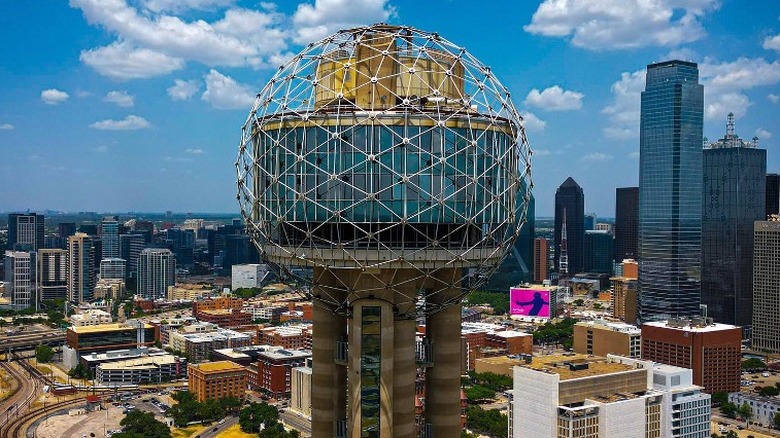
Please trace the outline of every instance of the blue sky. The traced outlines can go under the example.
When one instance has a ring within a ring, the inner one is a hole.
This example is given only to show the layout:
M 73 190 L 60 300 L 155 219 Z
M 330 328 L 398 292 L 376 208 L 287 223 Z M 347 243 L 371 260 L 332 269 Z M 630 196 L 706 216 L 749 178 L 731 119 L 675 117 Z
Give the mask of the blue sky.
M 534 151 L 532 167 L 538 216 L 552 216 L 555 188 L 570 175 L 584 188 L 587 211 L 614 217 L 614 188 L 638 184 L 639 92 L 644 88 L 644 69 L 647 63 L 674 58 L 698 61 L 705 90 L 705 135 L 713 140 L 725 134 L 725 115 L 732 110 L 737 116 L 737 134 L 746 139 L 757 135 L 768 150 L 768 171 L 780 172 L 780 158 L 774 146 L 780 134 L 780 2 L 773 0 L 738 1 L 694 0 L 590 0 L 500 1 L 314 0 L 267 2 L 231 0 L 73 0 L 40 2 L 10 1 L 0 3 L 0 210 L 236 212 L 234 163 L 241 130 L 255 95 L 272 75 L 275 68 L 301 49 L 301 45 L 345 27 L 382 21 L 436 31 L 450 41 L 463 46 L 490 68 L 511 91 L 516 105 L 525 114 L 529 139 Z

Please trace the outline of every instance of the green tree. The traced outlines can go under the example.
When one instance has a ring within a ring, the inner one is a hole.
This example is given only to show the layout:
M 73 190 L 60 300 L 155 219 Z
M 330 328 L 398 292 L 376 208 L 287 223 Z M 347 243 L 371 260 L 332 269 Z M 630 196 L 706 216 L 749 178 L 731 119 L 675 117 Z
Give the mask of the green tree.
M 777 387 L 773 386 L 766 386 L 768 387 L 763 387 L 759 390 L 759 394 L 762 396 L 767 397 L 771 397 L 775 396 L 780 395 L 780 391 Z
M 40 363 L 46 363 L 51 362 L 54 355 L 54 351 L 53 348 L 47 345 L 38 345 L 35 350 L 35 354 L 36 360 Z
M 753 416 L 753 410 L 751 406 L 747 403 L 745 402 L 739 407 L 737 413 L 738 411 L 739 416 L 747 423 Z
M 513 383 L 511 376 L 489 372 L 481 373 L 471 372 L 469 375 L 473 382 L 491 389 L 497 392 L 506 390 L 512 387 Z
M 159 421 L 157 421 L 152 413 L 134 410 L 127 414 L 125 418 L 121 420 L 120 425 L 123 426 L 123 432 L 113 436 L 119 438 L 171 438 L 171 432 L 167 425 Z
M 208 399 L 203 402 L 198 404 L 198 416 L 200 420 L 207 421 L 211 421 L 220 419 L 225 416 L 225 412 L 218 400 L 214 399 Z
M 487 387 L 480 385 L 475 385 L 465 389 L 464 392 L 467 398 L 470 402 L 489 399 L 493 399 L 495 396 L 495 391 Z
M 234 412 L 239 410 L 242 404 L 242 400 L 234 396 L 226 396 L 228 397 L 223 397 L 219 399 L 220 405 L 224 411 L 229 412 Z
M 508 431 L 508 418 L 501 412 L 497 410 L 484 410 L 475 406 L 469 406 L 467 409 L 467 420 L 468 428 L 477 432 L 496 438 L 506 438 Z
M 723 391 L 719 392 L 716 392 L 712 394 L 711 400 L 713 405 L 715 406 L 719 406 L 727 402 L 728 402 L 728 393 Z
M 728 402 L 726 402 L 721 405 L 720 409 L 723 414 L 727 417 L 732 419 L 736 418 L 738 408 L 734 403 Z
M 767 369 L 765 362 L 757 358 L 750 358 L 742 361 L 742 369 L 745 370 L 750 370 L 750 371 Z
M 239 413 L 239 424 L 242 431 L 249 433 L 256 433 L 259 429 L 261 424 L 265 424 L 267 426 L 272 425 L 278 421 L 278 411 L 275 407 L 264 402 L 260 403 L 251 403 L 243 408 Z
M 780 412 L 776 412 L 773 419 L 774 421 L 774 427 L 778 429 L 780 429 Z

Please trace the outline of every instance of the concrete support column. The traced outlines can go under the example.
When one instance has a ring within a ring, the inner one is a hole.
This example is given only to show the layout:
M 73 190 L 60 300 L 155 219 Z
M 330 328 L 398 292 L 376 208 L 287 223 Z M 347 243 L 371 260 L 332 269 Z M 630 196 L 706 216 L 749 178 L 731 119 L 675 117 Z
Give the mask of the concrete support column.
M 394 378 L 393 405 L 394 438 L 415 438 L 415 395 L 416 361 L 415 348 L 416 320 L 395 320 L 394 349 L 394 366 L 395 374 Z
M 426 335 L 432 342 L 434 365 L 426 370 L 426 385 L 425 416 L 426 422 L 431 424 L 433 431 L 433 438 L 441 438 L 456 437 L 460 435 L 460 382 L 462 357 L 460 336 L 461 332 L 461 304 L 454 304 L 429 316 L 426 325 Z M 441 303 L 454 295 L 455 291 L 441 290 L 428 298 L 430 302 Z
M 335 360 L 336 342 L 346 335 L 346 317 L 334 314 L 332 310 L 315 299 L 313 305 L 312 362 L 312 391 L 311 395 L 312 413 L 312 438 L 334 438 L 336 431 L 336 423 L 339 419 L 346 418 L 346 367 L 336 364 Z

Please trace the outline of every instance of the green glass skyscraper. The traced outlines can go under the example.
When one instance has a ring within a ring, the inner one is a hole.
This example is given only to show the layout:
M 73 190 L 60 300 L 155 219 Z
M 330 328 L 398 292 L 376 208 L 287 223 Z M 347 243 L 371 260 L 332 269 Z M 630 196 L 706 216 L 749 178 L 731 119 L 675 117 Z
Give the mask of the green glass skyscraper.
M 701 255 L 703 107 L 704 90 L 700 83 L 697 64 L 676 60 L 647 65 L 646 87 L 641 97 L 640 145 L 639 242 L 639 313 L 642 321 L 661 320 L 677 316 L 694 316 L 698 314 L 701 298 L 700 277 Z

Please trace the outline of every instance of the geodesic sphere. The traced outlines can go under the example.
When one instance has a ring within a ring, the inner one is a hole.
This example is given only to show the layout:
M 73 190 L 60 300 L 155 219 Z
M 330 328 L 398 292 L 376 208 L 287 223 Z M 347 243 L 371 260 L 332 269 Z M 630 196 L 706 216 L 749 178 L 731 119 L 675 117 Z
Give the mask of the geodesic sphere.
M 466 51 L 435 34 L 409 28 L 382 24 L 345 30 L 310 45 L 282 66 L 258 95 L 243 130 L 237 163 L 239 204 L 250 234 L 266 260 L 288 273 L 297 273 L 304 281 L 313 269 L 410 270 L 420 277 L 436 276 L 438 270 L 457 268 L 461 276 L 446 281 L 442 287 L 457 288 L 464 294 L 482 283 L 502 260 L 525 222 L 527 202 L 530 196 L 530 153 L 521 118 L 507 92 L 490 70 Z M 392 281 L 380 287 L 393 287 Z

